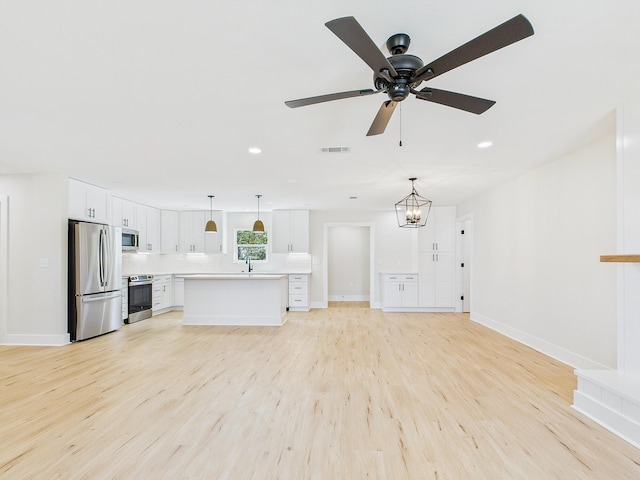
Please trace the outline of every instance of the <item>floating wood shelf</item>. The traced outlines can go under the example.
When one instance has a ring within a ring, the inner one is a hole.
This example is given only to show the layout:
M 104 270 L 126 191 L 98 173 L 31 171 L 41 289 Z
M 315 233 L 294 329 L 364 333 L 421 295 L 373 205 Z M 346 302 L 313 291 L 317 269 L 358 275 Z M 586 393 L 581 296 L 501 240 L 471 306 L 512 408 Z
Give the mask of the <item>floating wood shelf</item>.
M 619 262 L 640 263 L 640 254 L 619 254 L 617 255 L 600 255 L 600 262 Z

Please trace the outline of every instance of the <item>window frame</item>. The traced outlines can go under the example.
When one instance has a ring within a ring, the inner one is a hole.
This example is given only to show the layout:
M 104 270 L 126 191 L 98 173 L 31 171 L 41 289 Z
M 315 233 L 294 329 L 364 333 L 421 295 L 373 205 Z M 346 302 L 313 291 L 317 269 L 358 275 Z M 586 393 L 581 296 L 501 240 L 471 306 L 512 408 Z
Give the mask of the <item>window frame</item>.
M 264 247 L 265 251 L 265 260 L 256 259 L 252 258 L 251 261 L 253 263 L 266 263 L 269 261 L 270 239 L 269 231 L 261 232 L 260 233 L 265 233 L 267 242 L 264 244 L 238 244 L 238 232 L 253 232 L 249 229 L 243 228 L 235 228 L 234 230 L 233 257 L 233 263 L 246 263 L 246 260 L 238 258 L 238 248 L 243 246 L 252 247 Z

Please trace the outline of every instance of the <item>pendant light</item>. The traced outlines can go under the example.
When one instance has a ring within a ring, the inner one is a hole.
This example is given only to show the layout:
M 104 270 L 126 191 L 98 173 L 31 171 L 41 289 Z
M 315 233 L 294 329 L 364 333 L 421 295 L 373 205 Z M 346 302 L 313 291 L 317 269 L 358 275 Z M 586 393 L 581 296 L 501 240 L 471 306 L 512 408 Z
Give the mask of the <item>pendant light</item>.
M 212 217 L 212 203 L 214 196 L 215 195 L 207 195 L 210 199 L 210 220 L 206 223 L 205 232 L 210 232 L 217 233 L 217 226 L 215 222 Z
M 406 228 L 418 228 L 426 225 L 432 202 L 424 197 L 420 196 L 417 192 L 414 186 L 414 181 L 418 178 L 408 178 L 412 183 L 411 193 L 395 204 L 396 213 L 399 227 Z
M 262 221 L 260 220 L 259 213 L 260 212 L 259 208 L 259 204 L 260 198 L 262 195 L 258 194 L 256 196 L 258 200 L 258 218 L 254 223 L 253 228 L 253 232 L 264 232 L 264 225 Z

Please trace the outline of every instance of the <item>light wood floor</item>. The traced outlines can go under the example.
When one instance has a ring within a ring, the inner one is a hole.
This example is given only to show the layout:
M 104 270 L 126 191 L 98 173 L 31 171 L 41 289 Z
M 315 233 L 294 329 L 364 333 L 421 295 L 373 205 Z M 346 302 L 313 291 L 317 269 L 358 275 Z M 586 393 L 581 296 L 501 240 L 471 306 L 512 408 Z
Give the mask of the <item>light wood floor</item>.
M 463 314 L 382 313 L 365 305 L 332 303 L 330 309 L 291 314 L 282 328 L 181 326 L 178 312 L 155 317 L 95 339 L 62 347 L 0 347 L 0 478 L 19 479 L 451 479 L 640 479 L 640 451 L 570 408 L 576 380 L 570 368 L 472 322 Z

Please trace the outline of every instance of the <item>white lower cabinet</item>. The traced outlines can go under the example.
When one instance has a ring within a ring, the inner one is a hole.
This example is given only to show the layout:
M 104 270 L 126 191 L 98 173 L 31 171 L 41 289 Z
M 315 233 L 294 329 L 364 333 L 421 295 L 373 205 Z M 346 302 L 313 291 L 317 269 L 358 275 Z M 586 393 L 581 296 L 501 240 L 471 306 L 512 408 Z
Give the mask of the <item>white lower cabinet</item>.
M 418 275 L 414 274 L 383 274 L 382 282 L 383 294 L 383 310 L 409 309 L 418 307 Z
M 153 280 L 152 299 L 152 308 L 153 314 L 163 313 L 173 306 L 173 282 L 172 275 L 155 275 Z
M 128 317 L 128 283 L 129 277 L 122 277 L 122 286 L 121 290 L 122 294 L 122 319 L 124 322 Z
M 288 294 L 289 296 L 289 311 L 309 311 L 308 290 L 308 274 L 291 274 L 288 276 L 289 290 Z

